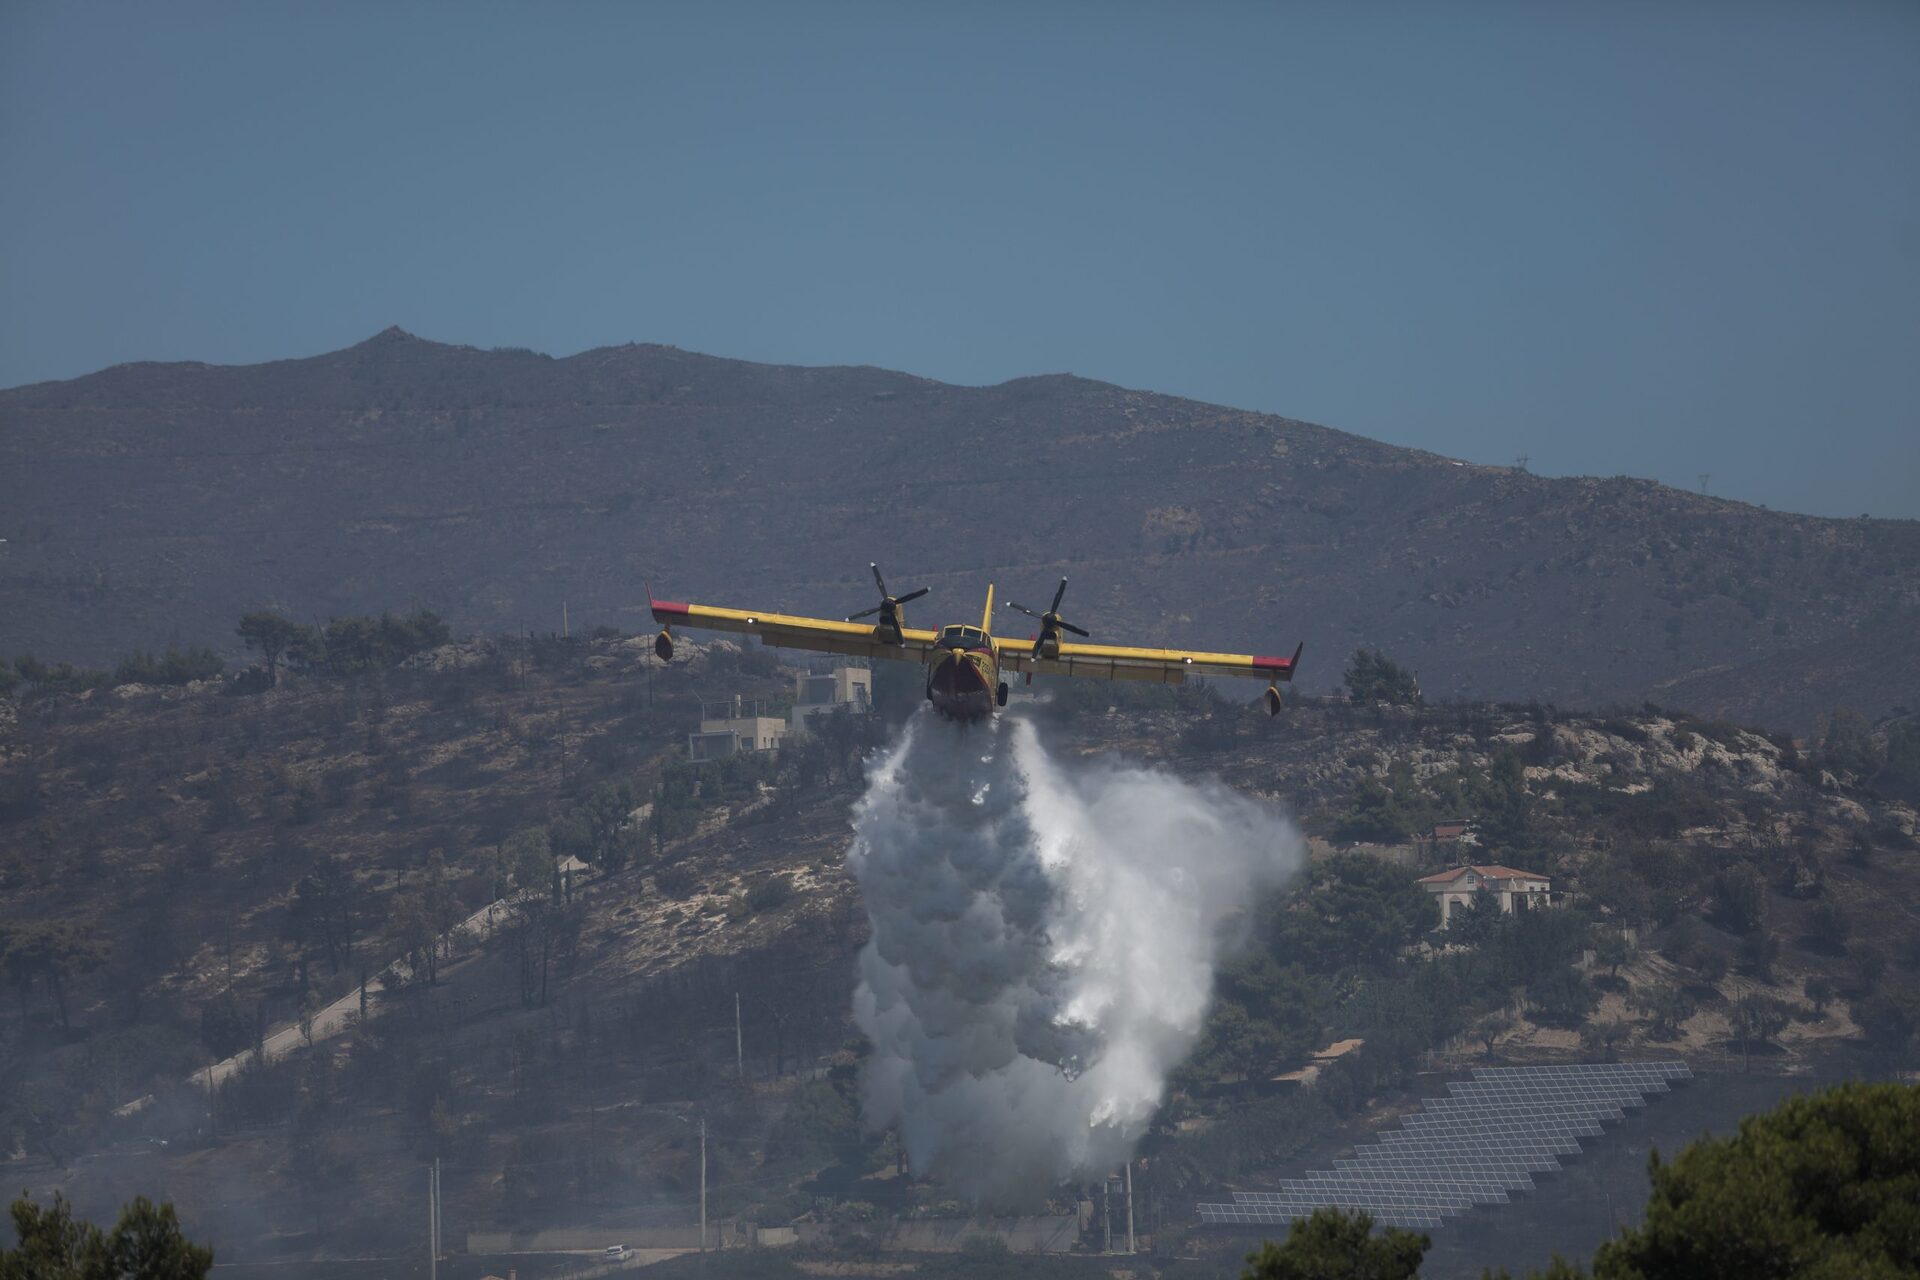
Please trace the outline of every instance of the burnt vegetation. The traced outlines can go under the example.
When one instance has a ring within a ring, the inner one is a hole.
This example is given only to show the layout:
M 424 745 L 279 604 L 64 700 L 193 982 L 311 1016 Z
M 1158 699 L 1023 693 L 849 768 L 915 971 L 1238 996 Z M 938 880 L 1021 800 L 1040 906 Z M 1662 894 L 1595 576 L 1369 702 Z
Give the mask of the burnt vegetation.
M 96 1217 L 160 1179 L 192 1232 L 232 1257 L 398 1247 L 415 1228 L 420 1166 L 441 1159 L 449 1224 L 475 1232 L 685 1217 L 699 1168 L 690 1115 L 708 1119 L 713 1215 L 768 1224 L 808 1217 L 853 1249 L 893 1218 L 953 1211 L 940 1188 L 897 1176 L 896 1145 L 858 1125 L 859 1044 L 846 1014 L 866 922 L 840 866 L 863 761 L 919 703 L 911 667 L 878 671 L 876 715 L 829 715 L 779 753 L 689 764 L 685 745 L 704 698 L 790 698 L 792 675 L 769 654 L 715 643 L 663 669 L 642 635 L 452 639 L 439 619 L 416 611 L 301 626 L 277 614 L 246 616 L 258 666 L 185 684 L 17 682 L 0 704 L 0 949 L 10 997 L 0 1012 L 0 1132 L 21 1185 L 65 1193 Z M 1052 683 L 1032 713 L 1059 751 L 1124 753 L 1286 803 L 1316 841 L 1312 867 L 1287 895 L 1251 907 L 1249 947 L 1222 973 L 1214 1011 L 1145 1145 L 1144 1203 L 1169 1203 L 1256 1175 L 1403 1097 L 1422 1071 L 1470 1062 L 1653 1053 L 1764 1071 L 1826 1058 L 1866 1068 L 1912 1051 L 1920 961 L 1897 905 L 1920 888 L 1912 804 L 1920 744 L 1912 720 L 1829 715 L 1804 743 L 1652 706 L 1581 715 L 1552 707 L 1425 701 L 1405 668 L 1377 651 L 1349 665 L 1354 698 L 1299 699 L 1273 721 L 1228 688 Z M 1418 876 L 1461 861 L 1506 863 L 1552 877 L 1558 905 L 1513 916 L 1476 903 L 1445 934 Z M 1275 1079 L 1345 1038 L 1363 1041 L 1301 1088 Z M 1416 839 L 1451 819 L 1470 820 L 1471 846 Z

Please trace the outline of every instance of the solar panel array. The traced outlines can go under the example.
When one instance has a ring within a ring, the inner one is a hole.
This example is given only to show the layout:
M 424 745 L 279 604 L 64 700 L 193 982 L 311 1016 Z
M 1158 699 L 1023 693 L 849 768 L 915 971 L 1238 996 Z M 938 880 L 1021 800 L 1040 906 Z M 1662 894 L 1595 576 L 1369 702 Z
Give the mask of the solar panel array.
M 1558 1172 L 1561 1160 L 1580 1154 L 1583 1139 L 1600 1136 L 1605 1123 L 1622 1119 L 1626 1109 L 1644 1106 L 1649 1096 L 1669 1092 L 1671 1081 L 1692 1078 L 1684 1061 L 1473 1069 L 1471 1080 L 1450 1083 L 1448 1096 L 1427 1100 L 1420 1111 L 1404 1117 L 1399 1129 L 1382 1132 L 1377 1143 L 1356 1148 L 1351 1158 L 1335 1159 L 1334 1169 L 1284 1181 L 1273 1191 L 1234 1193 L 1234 1203 L 1196 1205 L 1204 1223 L 1264 1225 L 1288 1223 L 1326 1206 L 1365 1211 L 1383 1225 L 1429 1229 L 1473 1206 L 1505 1204 L 1512 1193 L 1532 1190 L 1535 1176 Z

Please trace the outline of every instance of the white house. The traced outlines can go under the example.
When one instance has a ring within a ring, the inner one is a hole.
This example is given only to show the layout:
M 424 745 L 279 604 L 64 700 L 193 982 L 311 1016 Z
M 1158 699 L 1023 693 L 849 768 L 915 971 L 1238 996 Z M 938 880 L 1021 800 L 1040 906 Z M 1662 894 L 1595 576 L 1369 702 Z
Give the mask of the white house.
M 1488 865 L 1465 865 L 1421 878 L 1418 883 L 1439 901 L 1442 928 L 1448 927 L 1453 909 L 1469 905 L 1477 893 L 1494 894 L 1502 911 L 1508 913 L 1552 905 L 1550 882 L 1547 877 L 1498 864 Z

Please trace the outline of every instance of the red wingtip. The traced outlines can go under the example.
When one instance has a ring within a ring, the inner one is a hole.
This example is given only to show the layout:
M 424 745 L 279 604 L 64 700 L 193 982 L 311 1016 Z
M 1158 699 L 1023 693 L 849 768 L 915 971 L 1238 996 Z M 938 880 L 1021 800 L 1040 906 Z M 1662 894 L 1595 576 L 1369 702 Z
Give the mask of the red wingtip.
M 1271 673 L 1276 679 L 1288 680 L 1292 679 L 1304 648 L 1304 642 L 1300 642 L 1292 658 L 1255 656 L 1251 662 L 1255 670 Z

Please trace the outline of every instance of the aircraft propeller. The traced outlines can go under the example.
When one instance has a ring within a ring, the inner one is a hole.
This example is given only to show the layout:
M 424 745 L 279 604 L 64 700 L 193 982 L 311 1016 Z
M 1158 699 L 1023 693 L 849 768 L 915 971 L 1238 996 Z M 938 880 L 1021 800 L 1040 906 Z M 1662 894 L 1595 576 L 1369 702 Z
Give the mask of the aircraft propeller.
M 1060 618 L 1058 611 L 1067 586 L 1067 579 L 1063 577 L 1048 610 L 1044 613 L 1036 612 L 1016 603 L 1008 601 L 1008 607 L 1039 620 L 1042 625 L 1042 640 L 1048 631 L 1055 631 L 1064 630 L 1085 638 L 1091 638 L 1089 632 Z
M 870 563 L 870 569 L 883 598 L 881 604 L 873 608 L 848 616 L 846 621 L 854 621 L 877 614 L 892 620 L 897 629 L 899 623 L 899 606 L 926 595 L 930 589 L 923 587 L 897 597 L 888 594 L 885 582 L 875 563 Z

